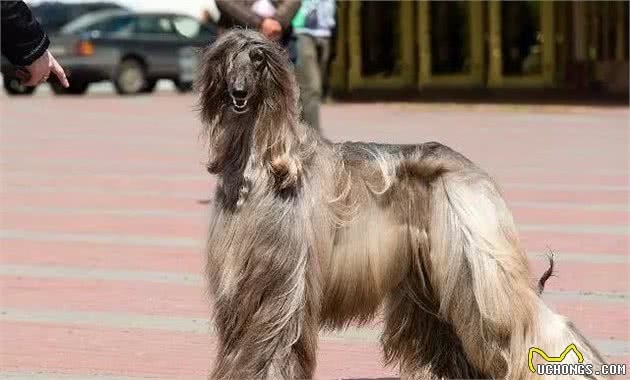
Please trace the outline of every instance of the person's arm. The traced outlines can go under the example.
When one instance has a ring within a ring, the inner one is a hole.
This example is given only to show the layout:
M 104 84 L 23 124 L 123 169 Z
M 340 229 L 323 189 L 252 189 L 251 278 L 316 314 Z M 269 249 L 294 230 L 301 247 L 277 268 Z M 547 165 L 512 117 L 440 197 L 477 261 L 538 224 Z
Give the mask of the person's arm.
M 25 86 L 35 86 L 48 80 L 49 75 L 52 71 L 64 87 L 68 88 L 69 84 L 63 69 L 48 50 L 50 41 L 24 1 L 0 1 L 0 51 L 14 66 L 24 66 L 16 70 L 16 74 Z
M 278 21 L 281 25 L 283 30 L 285 30 L 289 27 L 292 20 L 298 11 L 301 5 L 301 0 L 284 0 L 279 4 L 275 14 L 273 18 Z
M 31 64 L 45 53 L 50 43 L 48 38 L 26 4 L 22 1 L 0 1 L 0 25 L 1 39 L 0 44 L 2 54 L 12 63 L 17 66 L 27 66 Z
M 243 2 L 235 0 L 216 0 L 216 4 L 222 15 L 221 18 L 225 15 L 232 19 L 236 23 L 240 26 L 245 27 L 258 29 L 263 21 L 263 18 L 254 13 L 250 8 L 246 6 Z

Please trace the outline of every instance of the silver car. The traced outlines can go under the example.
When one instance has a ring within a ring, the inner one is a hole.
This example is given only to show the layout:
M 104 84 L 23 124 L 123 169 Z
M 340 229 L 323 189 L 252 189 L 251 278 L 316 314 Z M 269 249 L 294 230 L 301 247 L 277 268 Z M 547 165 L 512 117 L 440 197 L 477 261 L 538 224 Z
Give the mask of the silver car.
M 84 94 L 90 83 L 101 81 L 111 81 L 119 94 L 135 94 L 153 91 L 159 78 L 172 80 L 178 90 L 184 92 L 191 89 L 196 65 L 196 54 L 197 48 L 210 44 L 216 39 L 216 31 L 210 27 L 187 15 L 168 13 L 136 13 L 123 10 L 107 10 L 84 15 L 64 26 L 59 33 L 52 36 L 50 50 L 64 68 L 70 80 L 70 88 L 64 88 L 52 78 L 51 85 L 56 94 Z M 11 68 L 3 61 L 2 70 L 5 81 L 13 79 Z

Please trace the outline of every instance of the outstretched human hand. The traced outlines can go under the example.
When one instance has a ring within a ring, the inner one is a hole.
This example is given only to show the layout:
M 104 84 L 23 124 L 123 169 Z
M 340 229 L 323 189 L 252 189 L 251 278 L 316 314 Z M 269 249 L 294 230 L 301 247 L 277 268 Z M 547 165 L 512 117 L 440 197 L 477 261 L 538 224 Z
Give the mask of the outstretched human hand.
M 51 72 L 58 78 L 63 87 L 68 87 L 69 85 L 67 78 L 63 69 L 51 53 L 47 49 L 44 54 L 36 60 L 30 65 L 26 66 L 25 69 L 18 69 L 15 74 L 22 80 L 24 85 L 32 87 L 36 86 L 47 81 Z

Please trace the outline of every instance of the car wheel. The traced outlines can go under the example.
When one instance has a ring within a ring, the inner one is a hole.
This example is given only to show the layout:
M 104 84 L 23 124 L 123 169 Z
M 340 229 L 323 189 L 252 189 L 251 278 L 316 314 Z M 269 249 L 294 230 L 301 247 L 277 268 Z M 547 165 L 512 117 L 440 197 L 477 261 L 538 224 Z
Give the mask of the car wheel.
M 125 59 L 120 65 L 114 79 L 114 85 L 118 93 L 122 95 L 130 95 L 142 93 L 147 86 L 147 82 L 146 71 L 143 65 L 135 59 Z
M 69 81 L 69 88 L 65 88 L 57 81 L 51 81 L 50 84 L 53 91 L 56 95 L 80 95 L 85 94 L 88 88 L 89 83 L 85 82 Z
M 193 89 L 193 83 L 191 82 L 182 82 L 178 80 L 174 80 L 174 84 L 178 92 L 182 93 L 186 93 L 192 91 Z
M 144 88 L 142 90 L 143 93 L 151 93 L 155 90 L 157 82 L 157 79 L 149 79 L 146 84 Z
M 19 78 L 9 78 L 5 77 L 3 81 L 3 85 L 5 90 L 8 95 L 30 95 L 34 93 L 36 87 L 30 87 L 24 86 L 21 82 Z

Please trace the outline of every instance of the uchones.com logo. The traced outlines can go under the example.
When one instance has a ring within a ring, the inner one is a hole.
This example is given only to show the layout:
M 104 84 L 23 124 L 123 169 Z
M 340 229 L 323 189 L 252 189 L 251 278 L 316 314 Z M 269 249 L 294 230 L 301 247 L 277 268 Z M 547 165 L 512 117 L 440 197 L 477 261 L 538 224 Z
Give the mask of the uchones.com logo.
M 529 368 L 532 373 L 540 375 L 554 376 L 555 375 L 592 375 L 621 376 L 626 375 L 626 364 L 603 364 L 597 367 L 590 363 L 584 363 L 584 357 L 578 349 L 575 344 L 571 344 L 558 356 L 550 356 L 542 350 L 535 347 L 529 348 L 528 359 Z M 573 352 L 577 358 L 577 363 L 562 363 L 570 352 Z M 533 358 L 535 353 L 541 356 L 545 362 L 534 365 Z

